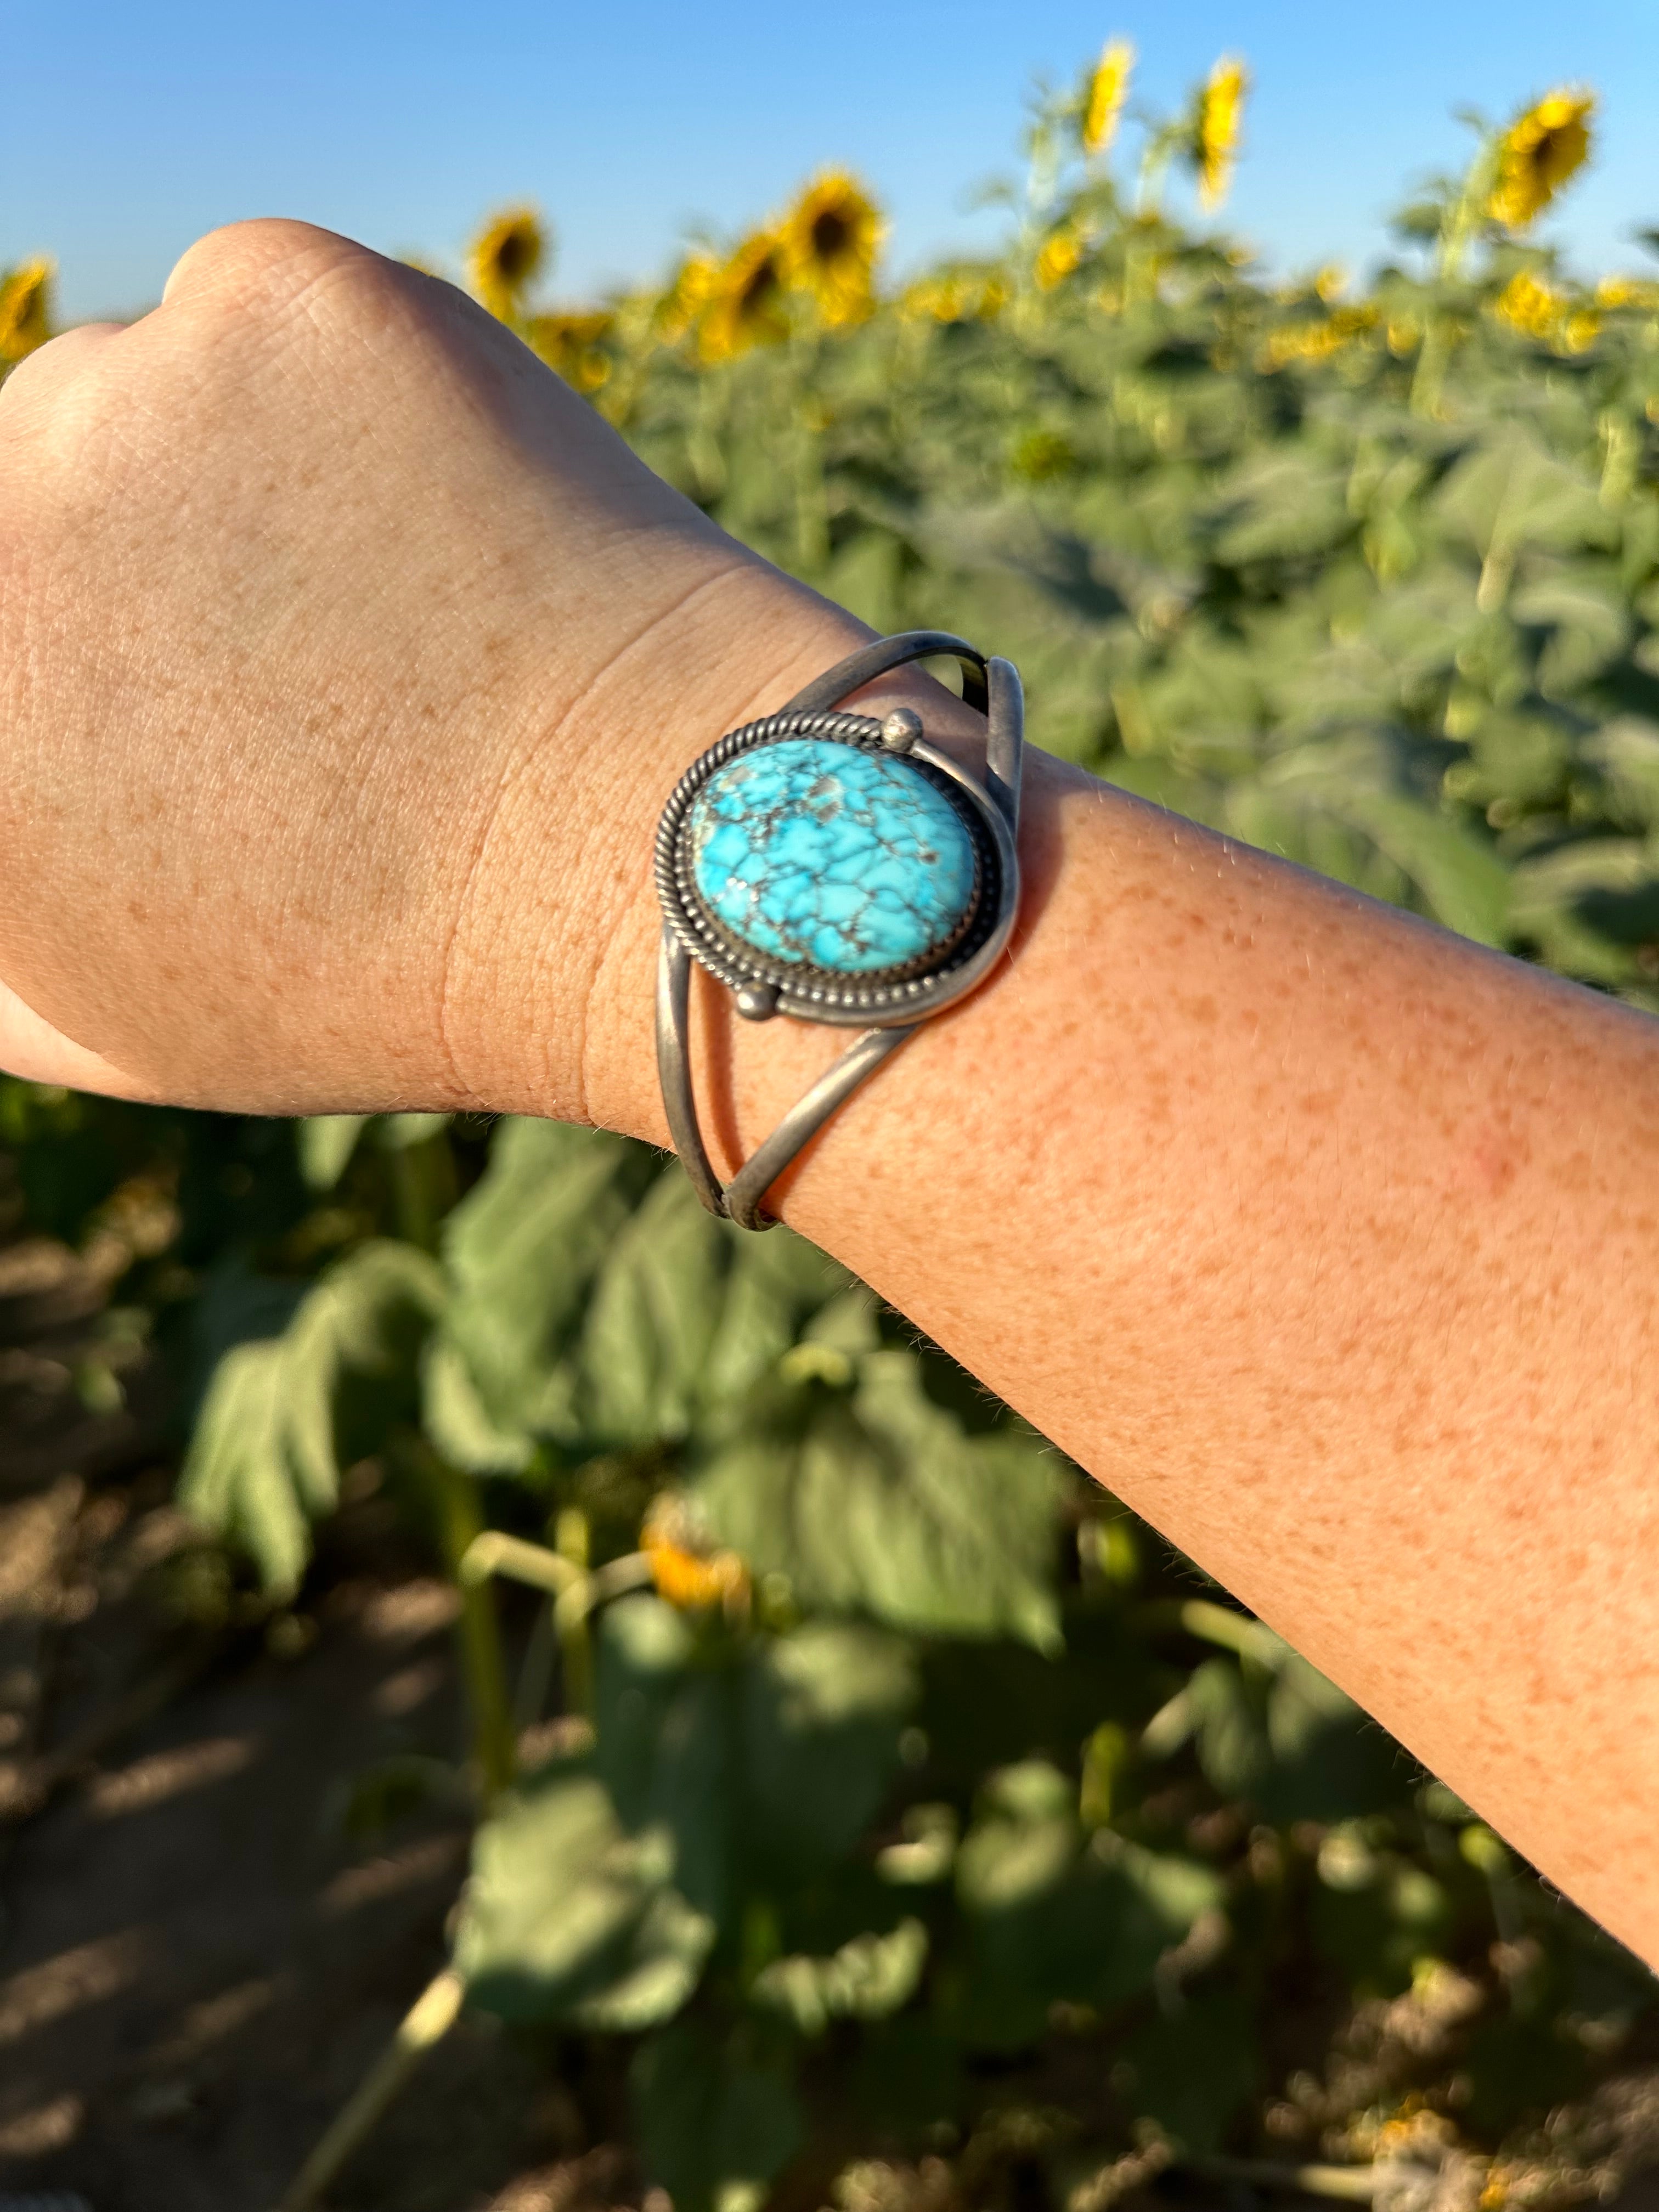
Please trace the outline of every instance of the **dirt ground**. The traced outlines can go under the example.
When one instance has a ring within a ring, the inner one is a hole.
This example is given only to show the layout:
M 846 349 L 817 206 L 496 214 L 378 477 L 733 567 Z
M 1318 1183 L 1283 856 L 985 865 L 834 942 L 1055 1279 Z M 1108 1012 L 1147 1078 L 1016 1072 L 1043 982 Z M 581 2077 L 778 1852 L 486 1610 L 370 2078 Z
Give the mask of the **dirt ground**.
M 428 1801 L 369 1834 L 350 1815 L 354 1785 L 380 1762 L 414 1773 L 457 1758 L 464 1738 L 446 1588 L 404 1556 L 377 1499 L 362 1501 L 337 1524 L 313 1612 L 276 1627 L 216 1621 L 210 1564 L 170 1504 L 151 1383 L 140 1365 L 126 1376 L 127 1405 L 88 1413 L 78 1386 L 100 1285 L 64 1251 L 35 1243 L 0 1250 L 0 2210 L 37 2203 L 99 2212 L 270 2212 L 318 2137 L 444 1958 L 444 1925 L 465 1867 L 464 1809 Z M 523 2212 L 639 2200 L 625 2155 L 589 2145 L 556 2058 L 464 2020 L 367 2145 L 328 2201 L 358 2212 Z

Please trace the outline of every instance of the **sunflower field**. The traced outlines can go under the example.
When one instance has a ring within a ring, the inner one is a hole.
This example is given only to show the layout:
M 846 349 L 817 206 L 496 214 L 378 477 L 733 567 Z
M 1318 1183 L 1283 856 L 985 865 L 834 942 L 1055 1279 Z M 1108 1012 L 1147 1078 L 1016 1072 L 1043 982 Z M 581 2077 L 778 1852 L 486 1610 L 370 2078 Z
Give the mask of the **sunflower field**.
M 289 2191 L 289 2210 L 325 2199 L 390 2102 L 462 2012 L 495 2015 L 568 2082 L 623 2081 L 639 2172 L 685 2212 L 833 2204 L 842 2212 L 1106 2212 L 1121 2199 L 1322 2193 L 1398 2212 L 1487 2212 L 1605 2199 L 1659 2148 L 1659 2017 L 1652 1981 L 1310 1667 L 799 1237 L 747 1238 L 702 1214 L 677 1167 L 631 1141 L 557 1125 L 412 1115 L 283 1124 L 143 1110 L 3 1082 L 11 1237 L 95 1253 L 108 1306 L 74 1387 L 90 1407 L 155 1401 L 199 1542 L 173 1580 L 197 1618 L 301 1640 L 342 1502 L 380 1498 L 451 1581 L 472 1729 L 451 1764 L 408 1761 L 357 1778 L 356 1833 L 400 1820 L 423 1792 L 465 1792 L 477 1827 L 445 1964 Z M 879 628 L 959 629 L 1021 665 L 1036 741 L 1140 795 L 1659 1012 L 1659 280 L 1570 274 L 1532 230 L 1591 152 L 1594 96 L 1565 87 L 1479 139 L 1471 162 L 1401 210 L 1397 260 L 1358 289 L 1335 268 L 1280 283 L 1217 224 L 1242 137 L 1249 76 L 1229 56 L 1171 118 L 1133 107 L 1133 52 L 1115 40 L 1076 84 L 1037 102 L 1000 253 L 885 282 L 880 213 L 854 178 L 826 173 L 752 235 L 697 246 L 660 287 L 574 307 L 542 303 L 551 243 L 532 210 L 505 210 L 476 241 L 473 291 L 722 526 Z M 0 284 L 0 362 L 49 334 L 49 270 L 33 264 Z

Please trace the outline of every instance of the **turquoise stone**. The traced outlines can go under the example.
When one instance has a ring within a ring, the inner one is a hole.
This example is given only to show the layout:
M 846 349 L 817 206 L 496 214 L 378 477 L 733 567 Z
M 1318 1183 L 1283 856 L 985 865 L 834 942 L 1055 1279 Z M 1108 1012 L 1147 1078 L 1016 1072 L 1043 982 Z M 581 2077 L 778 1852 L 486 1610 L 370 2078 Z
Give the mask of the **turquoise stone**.
M 801 738 L 767 744 L 739 757 L 711 775 L 691 805 L 689 824 L 694 882 L 707 908 L 731 934 L 763 957 L 852 975 L 907 968 L 957 937 L 975 897 L 975 854 L 969 832 L 951 801 L 914 765 L 898 756 L 867 752 L 830 740 Z

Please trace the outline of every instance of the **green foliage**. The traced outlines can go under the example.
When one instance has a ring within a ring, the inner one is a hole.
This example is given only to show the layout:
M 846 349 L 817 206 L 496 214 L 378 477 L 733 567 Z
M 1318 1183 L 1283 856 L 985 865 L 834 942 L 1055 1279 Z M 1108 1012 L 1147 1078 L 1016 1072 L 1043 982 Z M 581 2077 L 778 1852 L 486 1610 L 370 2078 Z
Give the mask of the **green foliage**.
M 362 1244 L 327 1273 L 298 1306 L 283 1334 L 240 1343 L 221 1358 L 198 1420 L 180 1479 L 179 1500 L 204 1525 L 239 1540 L 252 1555 L 267 1589 L 284 1595 L 295 1589 L 309 1554 L 308 1522 L 330 1512 L 338 1502 L 340 1470 L 381 1444 L 392 1422 L 414 1408 L 414 1364 L 442 1297 L 439 1272 L 425 1255 L 395 1241 L 376 1240 Z

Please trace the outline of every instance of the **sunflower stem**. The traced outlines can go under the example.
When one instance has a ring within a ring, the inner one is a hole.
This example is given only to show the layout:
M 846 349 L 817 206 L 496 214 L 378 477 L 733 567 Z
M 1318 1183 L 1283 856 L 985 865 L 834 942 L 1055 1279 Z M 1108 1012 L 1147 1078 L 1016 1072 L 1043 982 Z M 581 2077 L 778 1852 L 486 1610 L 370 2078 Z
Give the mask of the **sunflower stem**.
M 399 2024 L 392 2039 L 322 2136 L 281 2201 L 276 2212 L 309 2212 L 386 2113 L 425 2057 L 449 2033 L 460 2012 L 465 1986 L 454 1967 L 447 1967 L 430 1983 Z

